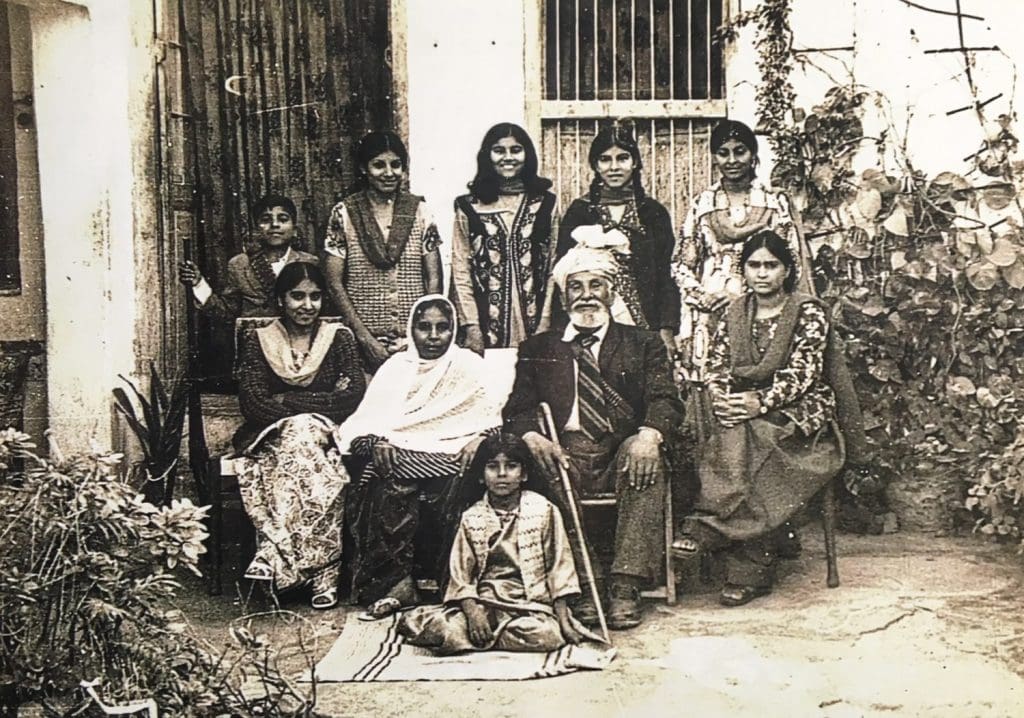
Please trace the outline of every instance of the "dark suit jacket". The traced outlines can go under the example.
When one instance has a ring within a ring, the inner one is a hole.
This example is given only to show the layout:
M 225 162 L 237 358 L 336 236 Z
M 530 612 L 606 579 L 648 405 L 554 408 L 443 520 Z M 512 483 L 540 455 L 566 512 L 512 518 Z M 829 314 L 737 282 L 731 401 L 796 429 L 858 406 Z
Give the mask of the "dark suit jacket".
M 607 384 L 620 394 L 633 409 L 634 419 L 630 421 L 620 417 L 613 417 L 613 433 L 620 442 L 635 433 L 641 425 L 658 429 L 666 440 L 678 433 L 684 413 L 677 388 L 673 382 L 664 344 L 656 333 L 612 322 L 602 343 L 598 362 L 601 373 Z M 515 380 L 510 397 L 503 411 L 505 429 L 519 435 L 538 430 L 538 407 L 541 402 L 548 402 L 557 428 L 561 432 L 569 418 L 576 391 L 573 368 L 574 355 L 571 346 L 562 340 L 562 331 L 549 331 L 529 338 L 519 346 Z

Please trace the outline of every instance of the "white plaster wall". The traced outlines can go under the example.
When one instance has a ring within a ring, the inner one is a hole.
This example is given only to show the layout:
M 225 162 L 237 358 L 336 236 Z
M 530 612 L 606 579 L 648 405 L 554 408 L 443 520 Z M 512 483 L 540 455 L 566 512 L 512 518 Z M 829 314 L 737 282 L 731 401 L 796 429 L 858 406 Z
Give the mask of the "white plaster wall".
M 854 46 L 854 52 L 805 53 L 807 63 L 792 75 L 798 106 L 810 110 L 832 84 L 849 82 L 852 74 L 858 83 L 882 96 L 869 109 L 865 124 L 866 133 L 873 135 L 884 130 L 899 143 L 905 142 L 913 166 L 931 176 L 945 170 L 965 172 L 971 168 L 963 159 L 977 150 L 985 134 L 975 112 L 963 112 L 947 117 L 947 111 L 972 103 L 960 53 L 924 54 L 928 50 L 959 45 L 956 18 L 915 9 L 898 0 L 793 0 L 792 24 L 795 49 Z M 1024 65 L 1024 48 L 1017 37 L 1024 24 L 1024 2 L 1001 0 L 962 0 L 963 12 L 982 17 L 984 21 L 964 20 L 966 46 L 998 46 L 1003 51 L 973 53 L 974 75 L 980 101 L 1003 92 L 1003 97 L 985 107 L 986 117 L 1015 113 L 1024 97 L 1024 91 L 1014 77 Z M 749 122 L 756 118 L 755 85 L 758 78 L 753 28 L 745 30 L 731 49 L 726 76 L 730 116 Z M 953 1 L 920 3 L 946 11 L 955 9 Z M 866 154 L 859 158 L 862 167 L 873 163 L 876 158 Z M 743 10 L 757 5 L 750 0 L 742 0 Z M 890 156 L 889 169 L 899 170 Z
M 88 3 L 22 2 L 30 9 L 42 217 L 44 227 L 49 421 L 66 451 L 88 449 L 90 437 L 107 446 L 118 444 L 110 394 L 119 374 L 134 375 L 138 356 L 152 353 L 152 335 L 159 335 L 159 313 L 149 312 L 153 284 L 137 269 L 156 248 L 143 246 L 141 240 L 152 237 L 154 189 L 145 169 L 151 149 L 152 7 L 148 2 L 97 0 Z M 137 261 L 137 239 L 143 256 Z
M 525 125 L 523 8 L 525 0 L 406 0 L 410 174 L 412 191 L 426 196 L 443 236 L 449 239 L 453 218 L 452 200 L 464 192 L 475 171 L 475 156 L 484 133 L 496 122 L 509 121 Z M 445 243 L 445 255 L 450 249 L 450 242 Z

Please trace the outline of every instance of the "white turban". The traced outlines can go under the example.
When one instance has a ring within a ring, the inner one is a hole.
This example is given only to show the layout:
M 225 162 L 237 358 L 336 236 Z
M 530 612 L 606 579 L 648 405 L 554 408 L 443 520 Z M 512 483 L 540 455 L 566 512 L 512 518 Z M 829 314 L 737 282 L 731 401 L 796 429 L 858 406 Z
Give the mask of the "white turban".
M 613 282 L 618 270 L 618 265 L 610 250 L 577 246 L 569 250 L 554 266 L 552 270 L 553 280 L 564 294 L 568 278 L 574 274 L 584 272 L 592 272 Z

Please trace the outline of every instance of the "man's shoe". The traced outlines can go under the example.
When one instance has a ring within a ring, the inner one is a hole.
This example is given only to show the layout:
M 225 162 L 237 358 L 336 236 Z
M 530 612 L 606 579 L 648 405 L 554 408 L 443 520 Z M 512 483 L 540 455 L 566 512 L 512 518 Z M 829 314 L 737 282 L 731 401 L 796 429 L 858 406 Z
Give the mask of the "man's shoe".
M 639 589 L 634 585 L 618 583 L 611 586 L 608 616 L 608 627 L 614 630 L 622 630 L 636 627 L 642 622 L 642 618 Z
M 589 595 L 584 595 L 571 607 L 572 615 L 581 623 L 586 626 L 595 626 L 599 624 L 599 619 L 597 609 L 592 599 Z
M 757 598 L 768 595 L 772 592 L 771 586 L 750 586 L 744 585 L 726 584 L 719 597 L 720 604 L 727 607 L 738 607 L 749 603 Z

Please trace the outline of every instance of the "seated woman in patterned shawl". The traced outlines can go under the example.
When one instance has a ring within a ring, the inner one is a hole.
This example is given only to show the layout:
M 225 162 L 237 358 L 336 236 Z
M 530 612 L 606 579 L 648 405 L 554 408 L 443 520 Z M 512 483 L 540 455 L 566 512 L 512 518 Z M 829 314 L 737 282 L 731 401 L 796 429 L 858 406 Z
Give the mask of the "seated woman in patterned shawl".
M 315 265 L 300 262 L 287 265 L 277 277 L 274 291 L 282 317 L 243 339 L 239 375 L 240 407 L 246 422 L 235 436 L 235 446 L 244 449 L 238 480 L 245 508 L 257 531 L 258 550 L 245 575 L 248 579 L 271 581 L 277 591 L 312 582 L 314 608 L 330 608 L 336 604 L 342 533 L 343 497 L 348 478 L 333 440 L 333 429 L 354 411 L 365 391 L 364 374 L 354 337 L 346 327 L 318 321 L 326 286 L 325 277 Z
M 427 647 L 442 655 L 478 650 L 550 651 L 586 640 L 599 640 L 574 619 L 566 601 L 581 592 L 569 542 L 559 510 L 540 493 L 543 484 L 537 484 L 537 491 L 527 488 L 541 477 L 529 449 L 521 438 L 507 433 L 489 436 L 481 446 L 468 473 L 468 481 L 485 486 L 485 495 L 463 513 L 449 559 L 449 577 L 443 605 L 420 606 L 404 613 L 397 628 L 410 644 Z
M 772 591 L 778 542 L 775 533 L 809 500 L 840 472 L 847 457 L 847 442 L 862 431 L 860 415 L 836 341 L 832 338 L 825 306 L 816 298 L 794 291 L 797 278 L 797 261 L 788 243 L 771 230 L 762 230 L 745 240 L 739 260 L 749 292 L 729 304 L 711 345 L 707 366 L 707 380 L 715 421 L 699 462 L 700 489 L 693 514 L 683 521 L 683 534 L 672 544 L 675 555 L 688 559 L 704 550 L 722 548 L 726 552 L 728 577 L 719 601 L 726 606 L 739 606 Z
M 349 526 L 354 538 L 353 591 L 358 602 L 371 605 L 371 613 L 393 610 L 416 602 L 413 569 L 416 558 L 434 578 L 440 578 L 447 541 L 458 519 L 460 479 L 486 433 L 499 430 L 503 398 L 490 391 L 483 358 L 453 342 L 457 327 L 453 304 L 441 295 L 427 295 L 414 304 L 409 320 L 410 346 L 384 363 L 375 375 L 357 412 L 337 430 L 339 448 L 366 463 L 351 499 Z
M 394 132 L 369 132 L 355 146 L 355 160 L 358 176 L 355 190 L 332 208 L 328 222 L 324 264 L 332 295 L 345 321 L 352 329 L 362 349 L 368 371 L 373 372 L 389 357 L 406 348 L 404 325 L 412 304 L 422 295 L 441 292 L 442 286 L 442 266 L 439 252 L 440 236 L 424 198 L 410 193 L 404 186 L 409 159 L 405 145 Z

